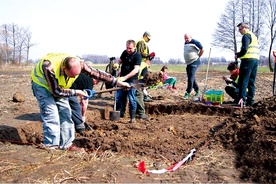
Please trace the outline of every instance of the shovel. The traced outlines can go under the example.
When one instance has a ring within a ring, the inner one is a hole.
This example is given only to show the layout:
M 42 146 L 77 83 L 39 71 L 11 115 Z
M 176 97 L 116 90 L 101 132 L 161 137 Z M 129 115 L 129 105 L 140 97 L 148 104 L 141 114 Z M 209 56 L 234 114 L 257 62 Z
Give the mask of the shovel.
M 116 108 L 116 96 L 117 92 L 115 90 L 114 97 L 114 104 L 113 111 L 110 111 L 109 116 L 110 120 L 113 121 L 118 121 L 120 118 L 120 111 L 117 111 Z M 115 76 L 118 77 L 118 72 L 116 69 L 115 74 Z M 116 86 L 117 88 L 117 85 Z
M 120 111 L 117 111 L 116 108 L 116 97 L 117 91 L 116 93 L 117 89 L 114 94 L 114 107 L 113 111 L 111 111 L 109 115 L 110 115 L 110 120 L 113 121 L 118 121 L 120 118 Z M 136 89 L 141 88 L 141 86 L 144 84 L 142 83 L 141 83 L 137 80 L 135 80 L 131 86 L 132 87 Z M 119 89 L 123 89 L 122 87 Z
M 117 111 L 116 108 L 116 96 L 117 92 L 115 90 L 114 97 L 114 106 L 113 111 L 110 111 L 109 116 L 111 121 L 118 121 L 120 118 L 120 111 Z
M 209 51 L 208 61 L 206 73 L 206 75 L 204 87 L 202 95 L 202 99 L 201 100 L 205 99 L 204 98 L 204 94 L 206 93 L 207 89 L 208 74 L 210 63 L 211 47 Z
M 274 71 L 273 84 L 272 89 L 273 87 L 273 96 L 275 96 L 276 95 L 275 91 L 275 87 L 276 73 L 276 60 L 274 66 Z

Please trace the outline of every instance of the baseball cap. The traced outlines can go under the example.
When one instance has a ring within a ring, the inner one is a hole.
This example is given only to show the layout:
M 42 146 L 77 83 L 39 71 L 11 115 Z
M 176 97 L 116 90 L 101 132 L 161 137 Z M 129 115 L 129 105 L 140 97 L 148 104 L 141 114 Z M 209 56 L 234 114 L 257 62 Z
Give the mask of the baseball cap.
M 151 38 L 151 34 L 147 31 L 143 33 L 145 34 L 144 35 L 148 37 L 150 40 Z

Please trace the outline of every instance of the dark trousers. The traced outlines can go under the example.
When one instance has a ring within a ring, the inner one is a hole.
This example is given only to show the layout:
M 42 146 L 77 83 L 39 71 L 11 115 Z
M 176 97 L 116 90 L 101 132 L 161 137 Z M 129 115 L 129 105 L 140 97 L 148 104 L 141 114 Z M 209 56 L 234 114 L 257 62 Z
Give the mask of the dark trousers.
M 238 83 L 240 87 L 239 92 L 239 99 L 241 99 L 242 98 L 245 102 L 246 100 L 246 104 L 251 105 L 254 103 L 255 87 L 255 83 L 257 72 L 258 64 L 258 60 L 249 58 L 250 59 L 243 59 L 241 60 L 239 78 Z M 247 91 L 248 89 L 248 93 Z
M 226 93 L 234 100 L 238 98 L 239 94 L 237 89 L 233 86 L 226 86 L 225 89 Z
M 70 97 L 69 98 L 69 103 L 71 108 L 72 114 L 72 116 L 71 116 L 75 126 L 76 131 L 81 131 L 85 129 L 85 127 L 82 117 L 82 108 L 79 102 L 78 97 L 79 96 L 72 96 Z
M 187 65 L 186 70 L 188 81 L 188 83 L 186 91 L 187 93 L 191 93 L 192 89 L 194 89 L 196 93 L 197 92 L 199 91 L 199 87 L 196 81 L 195 74 L 196 76 L 196 72 L 200 64 L 200 58 L 199 58 L 191 64 Z

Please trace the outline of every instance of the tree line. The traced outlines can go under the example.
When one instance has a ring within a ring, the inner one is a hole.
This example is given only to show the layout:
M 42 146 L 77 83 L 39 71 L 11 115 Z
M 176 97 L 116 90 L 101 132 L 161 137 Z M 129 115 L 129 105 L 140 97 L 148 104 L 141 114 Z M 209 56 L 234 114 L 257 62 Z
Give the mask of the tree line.
M 261 65 L 268 65 L 271 71 L 273 71 L 273 56 L 271 55 L 276 37 L 276 0 L 229 0 L 217 23 L 217 26 L 212 36 L 212 47 L 217 47 L 232 51 L 233 53 L 238 52 L 241 41 L 241 36 L 237 28 L 237 24 L 241 22 L 247 22 L 252 32 L 257 36 L 259 43 L 261 55 L 260 62 Z M 21 64 L 21 62 L 29 62 L 29 52 L 32 47 L 37 45 L 31 41 L 32 33 L 28 27 L 23 27 L 13 23 L 9 24 L 4 24 L 0 26 L 0 64 Z M 103 64 L 109 62 L 109 57 L 105 55 L 86 54 L 82 56 L 85 60 L 92 61 L 96 64 Z M 183 64 L 183 62 L 179 59 L 169 59 L 168 64 Z M 221 63 L 227 62 L 225 58 L 212 58 L 212 62 Z M 152 60 L 152 64 L 162 64 L 164 63 L 158 56 Z M 208 59 L 206 58 L 202 58 L 202 63 L 206 64 Z
M 34 46 L 35 44 L 31 42 L 32 34 L 29 28 L 20 26 L 14 23 L 10 23 L 12 24 L 2 24 L 0 28 L 0 61 L 2 65 L 13 64 L 21 64 L 22 61 L 29 61 L 29 54 L 30 48 Z

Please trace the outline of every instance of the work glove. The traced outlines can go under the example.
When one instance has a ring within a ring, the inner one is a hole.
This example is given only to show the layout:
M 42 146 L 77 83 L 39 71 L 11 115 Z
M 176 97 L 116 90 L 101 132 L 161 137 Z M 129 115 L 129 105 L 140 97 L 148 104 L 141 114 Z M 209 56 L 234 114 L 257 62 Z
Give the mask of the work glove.
M 95 90 L 85 89 L 83 90 L 86 92 L 88 96 L 83 98 L 85 100 L 86 100 L 93 97 L 96 93 L 96 91 Z
M 148 59 L 150 60 L 154 59 L 155 55 L 154 51 L 153 53 L 152 51 L 149 55 Z
M 126 82 L 117 81 L 117 86 L 123 86 L 121 87 L 131 88 L 130 84 Z
M 231 78 L 227 77 L 225 79 L 226 82 L 230 82 L 230 84 L 233 80 Z
M 117 81 L 122 82 L 126 81 L 125 80 L 125 78 L 123 77 L 119 77 L 118 76 Z
M 120 69 L 119 68 L 119 64 L 118 63 L 114 63 L 113 65 L 113 69 L 116 70 Z

